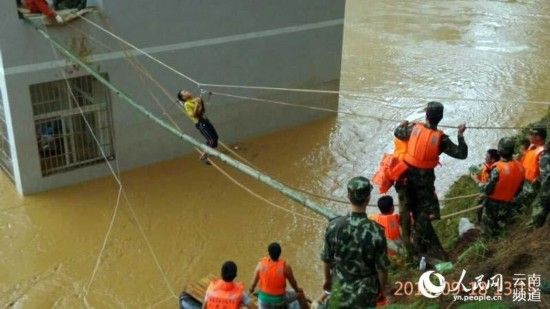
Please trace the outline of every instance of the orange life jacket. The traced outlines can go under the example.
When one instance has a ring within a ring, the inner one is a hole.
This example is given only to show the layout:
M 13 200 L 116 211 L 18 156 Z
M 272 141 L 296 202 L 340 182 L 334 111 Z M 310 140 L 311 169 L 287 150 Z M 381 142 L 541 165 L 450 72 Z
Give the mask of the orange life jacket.
M 207 309 L 240 309 L 242 305 L 242 301 L 244 296 L 244 286 L 242 283 L 228 282 L 219 279 L 210 283 L 207 290 L 206 294 L 207 304 Z
M 393 156 L 398 159 L 401 160 L 403 160 L 405 155 L 407 152 L 407 145 L 408 147 L 407 141 L 403 141 L 397 138 L 394 138 L 394 151 Z
M 384 228 L 386 239 L 391 240 L 397 240 L 400 236 L 400 223 L 398 214 L 394 214 L 388 215 L 378 214 L 373 217 L 373 220 Z
M 284 295 L 286 291 L 286 279 L 284 271 L 286 263 L 282 258 L 277 261 L 272 261 L 269 257 L 265 257 L 260 261 L 259 274 L 259 287 L 262 292 L 273 296 Z
M 425 125 L 421 123 L 417 123 L 413 128 L 407 146 L 407 152 L 404 157 L 405 162 L 415 167 L 422 169 L 432 169 L 436 167 L 439 162 L 440 147 L 441 139 L 443 132 L 439 130 L 433 130 L 425 127 Z
M 498 170 L 499 174 L 499 178 L 495 188 L 493 192 L 488 197 L 493 200 L 505 202 L 509 202 L 513 200 L 524 180 L 524 170 L 519 161 L 514 160 L 509 162 L 499 161 L 494 164 L 494 168 Z
M 408 168 L 408 167 L 403 161 L 399 160 L 393 155 L 388 154 L 384 154 L 383 158 L 380 164 L 379 163 L 379 168 L 373 177 L 372 182 L 379 187 L 379 193 L 386 193 L 390 189 L 394 182 L 398 180 L 401 176 Z
M 485 164 L 483 164 L 483 167 L 479 174 L 478 173 L 477 179 L 482 183 L 488 183 L 490 177 L 490 173 L 494 165 L 494 164 L 489 165 Z
M 525 170 L 525 179 L 531 183 L 535 181 L 539 177 L 540 171 L 539 163 L 541 154 L 545 148 L 542 146 L 537 146 L 532 144 L 526 152 L 522 159 L 522 163 Z

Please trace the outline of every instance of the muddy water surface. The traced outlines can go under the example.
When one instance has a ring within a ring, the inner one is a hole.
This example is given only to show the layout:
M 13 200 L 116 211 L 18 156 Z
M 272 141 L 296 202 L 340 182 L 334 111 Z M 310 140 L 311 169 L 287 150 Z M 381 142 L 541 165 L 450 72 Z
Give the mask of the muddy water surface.
M 19 197 L 6 177 L 1 176 L 0 229 L 0 305 L 30 308 L 39 307 L 145 307 L 174 308 L 175 300 L 159 303 L 171 295 L 170 288 L 178 295 L 183 286 L 208 274 L 218 272 L 221 262 L 232 258 L 239 266 L 239 279 L 249 282 L 256 261 L 262 256 L 269 241 L 280 241 L 286 258 L 293 266 L 299 281 L 313 297 L 319 292 L 322 280 L 319 256 L 324 225 L 280 211 L 251 196 L 191 156 L 121 174 L 129 202 L 122 200 L 98 271 L 86 297 L 85 293 L 117 200 L 118 187 L 110 177 L 25 198 Z M 544 101 L 550 99 L 550 66 L 547 52 L 550 47 L 550 3 L 546 1 L 452 1 L 381 1 L 347 0 L 341 88 L 343 92 L 340 106 L 342 110 L 394 119 L 396 122 L 381 122 L 358 116 L 339 116 L 242 143 L 237 151 L 278 179 L 315 192 L 342 197 L 346 180 L 358 174 L 371 175 L 381 155 L 391 150 L 391 132 L 398 121 L 420 119 L 425 102 L 430 98 L 447 97 L 445 123 L 495 126 L 524 124 L 537 118 L 548 107 L 540 104 L 523 104 L 527 101 Z M 437 172 L 439 194 L 470 165 L 480 161 L 485 150 L 510 131 L 467 130 L 466 139 L 470 146 L 470 156 L 465 162 L 444 158 Z M 268 188 L 227 168 L 232 175 L 262 195 L 285 207 L 304 214 L 313 215 Z M 166 276 L 165 281 L 134 219 L 132 208 Z M 462 98 L 494 99 L 499 101 L 469 101 Z M 329 203 L 336 211 L 344 211 L 343 206 Z M 454 139 L 456 130 L 445 130 Z

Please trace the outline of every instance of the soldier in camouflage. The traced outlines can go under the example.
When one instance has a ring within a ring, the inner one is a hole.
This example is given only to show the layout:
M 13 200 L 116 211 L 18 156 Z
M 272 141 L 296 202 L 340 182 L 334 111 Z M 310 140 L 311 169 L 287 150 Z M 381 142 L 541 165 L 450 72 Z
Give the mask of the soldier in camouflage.
M 409 168 L 400 182 L 404 183 L 405 189 L 405 202 L 409 207 L 415 221 L 412 230 L 412 237 L 416 252 L 420 255 L 429 255 L 432 257 L 445 260 L 448 258 L 432 225 L 431 221 L 440 218 L 440 213 L 439 202 L 435 190 L 435 176 L 433 168 L 429 169 L 418 168 L 408 163 Z M 454 158 L 461 159 L 467 158 L 468 152 L 468 148 L 465 142 L 463 135 L 466 129 L 465 124 L 461 124 L 458 130 L 458 145 L 454 144 L 447 135 L 442 134 L 439 143 L 439 154 L 444 153 Z M 438 102 L 429 102 L 426 109 L 426 122 L 423 127 L 433 130 L 437 130 L 437 126 L 443 117 L 443 105 Z M 408 141 L 416 124 L 403 121 L 394 131 L 395 137 L 404 141 Z
M 329 302 L 329 308 L 374 308 L 379 297 L 385 292 L 389 262 L 387 255 L 387 246 L 383 228 L 367 218 L 366 207 L 369 201 L 372 188 L 368 179 L 364 177 L 355 177 L 347 183 L 348 197 L 352 205 L 350 214 L 336 218 L 330 221 L 326 230 L 324 247 L 321 257 L 324 263 L 325 282 L 323 287 L 326 292 L 331 291 L 331 296 Z
M 540 174 L 539 179 L 540 187 L 540 191 L 534 206 L 533 205 L 532 220 L 530 224 L 535 227 L 539 227 L 543 226 L 550 211 L 550 141 L 545 143 L 544 152 L 540 160 Z
M 522 190 L 522 185 L 524 177 L 524 169 L 518 161 L 513 160 L 514 146 L 514 141 L 510 138 L 502 138 L 498 144 L 498 151 L 501 158 L 495 165 L 496 166 L 500 162 L 515 163 L 518 167 L 518 172 L 515 176 L 510 169 L 505 170 L 509 175 L 500 175 L 499 169 L 495 167 L 491 170 L 488 182 L 484 184 L 479 182 L 480 190 L 484 198 L 482 215 L 481 220 L 481 228 L 483 232 L 489 236 L 496 237 L 500 235 L 506 225 L 512 222 L 518 206 L 516 199 Z M 507 201 L 500 200 L 495 197 L 499 181 L 506 181 L 511 183 L 515 180 L 508 180 L 514 178 L 517 183 L 516 188 L 502 186 L 498 190 L 503 192 L 506 191 L 515 190 L 514 199 Z

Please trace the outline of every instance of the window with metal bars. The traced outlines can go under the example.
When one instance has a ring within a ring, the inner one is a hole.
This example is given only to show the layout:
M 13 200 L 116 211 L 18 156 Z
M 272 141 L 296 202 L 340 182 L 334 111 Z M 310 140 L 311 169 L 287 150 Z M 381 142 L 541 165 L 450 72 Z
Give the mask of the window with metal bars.
M 13 182 L 13 169 L 11 153 L 10 144 L 8 136 L 6 120 L 5 119 L 4 102 L 2 93 L 0 90 L 0 168 L 5 171 Z
M 37 141 L 42 173 L 45 176 L 84 166 L 95 164 L 103 160 L 102 150 L 109 160 L 114 159 L 114 151 L 112 137 L 112 122 L 109 90 L 92 76 L 80 77 L 32 85 L 30 89 Z

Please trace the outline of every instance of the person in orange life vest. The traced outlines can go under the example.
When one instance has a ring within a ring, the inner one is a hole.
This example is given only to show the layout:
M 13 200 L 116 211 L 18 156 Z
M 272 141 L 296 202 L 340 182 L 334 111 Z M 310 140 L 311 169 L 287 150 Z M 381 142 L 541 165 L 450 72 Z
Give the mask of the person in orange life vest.
M 519 198 L 518 199 L 518 203 L 521 208 L 530 206 L 538 193 L 540 186 L 539 178 L 540 172 L 540 159 L 542 155 L 547 134 L 546 128 L 532 128 L 529 132 L 528 139 L 529 137 L 530 144 L 521 161 L 525 171 L 525 181 L 523 185 L 523 189 Z
M 522 189 L 522 184 L 524 180 L 524 170 L 520 162 L 513 159 L 514 147 L 514 142 L 512 138 L 502 138 L 498 144 L 498 151 L 502 159 L 495 163 L 493 168 L 490 173 L 489 181 L 485 184 L 480 183 L 480 189 L 482 193 L 486 198 L 483 204 L 483 211 L 481 225 L 482 231 L 486 234 L 492 236 L 498 236 L 506 224 L 510 223 L 516 209 L 515 199 Z
M 377 204 L 381 214 L 372 215 L 372 220 L 384 228 L 385 235 L 387 242 L 387 250 L 389 256 L 394 256 L 399 253 L 403 253 L 403 242 L 401 237 L 400 228 L 400 215 L 395 213 L 394 212 L 394 202 L 392 196 L 383 196 L 378 199 Z
M 249 291 L 252 295 L 259 282 L 259 290 L 258 295 L 259 307 L 263 309 L 272 308 L 278 308 L 289 304 L 297 300 L 300 304 L 300 308 L 308 308 L 308 304 L 302 289 L 298 285 L 294 277 L 292 269 L 285 260 L 280 258 L 282 250 L 280 244 L 273 242 L 268 247 L 268 256 L 264 257 L 258 264 L 256 268 L 254 278 Z M 286 290 L 286 283 L 287 279 L 294 291 Z
M 514 158 L 523 164 L 523 159 L 525 155 L 528 150 L 531 143 L 530 143 L 529 139 L 525 138 L 524 138 L 519 141 L 519 147 L 520 147 L 519 151 L 515 156 Z
M 525 177 L 528 182 L 533 183 L 536 181 L 540 173 L 540 158 L 544 149 L 544 145 L 547 133 L 545 128 L 534 128 L 529 131 L 529 137 L 530 145 L 523 158 L 522 163 L 525 170 Z
M 433 227 L 431 221 L 440 217 L 439 201 L 435 193 L 435 177 L 434 168 L 438 165 L 440 153 L 444 153 L 454 158 L 461 159 L 467 159 L 468 149 L 463 136 L 467 126 L 463 124 L 458 127 L 458 145 L 454 144 L 449 137 L 436 127 L 443 118 L 443 105 L 438 102 L 429 102 L 426 109 L 426 123 L 411 123 L 404 121 L 395 129 L 394 134 L 397 139 L 408 141 L 407 152 L 404 158 L 409 167 L 404 176 L 406 201 L 411 209 L 415 222 L 413 228 L 413 243 L 417 252 L 422 255 L 427 254 L 440 259 L 447 259 L 447 256 Z
M 232 261 L 227 261 L 222 265 L 221 274 L 222 279 L 217 279 L 211 282 L 208 287 L 206 293 L 202 308 L 205 309 L 215 309 L 219 308 L 228 309 L 238 309 L 244 306 L 250 309 L 254 308 L 249 298 L 244 291 L 244 285 L 239 282 L 233 282 L 237 275 L 237 265 Z
M 59 23 L 63 23 L 63 18 L 57 14 L 54 10 L 53 11 L 45 0 L 24 0 L 23 2 L 22 0 L 23 7 L 30 10 L 30 13 L 37 14 L 37 13 L 41 13 L 49 18 L 54 19 Z
M 497 149 L 488 149 L 485 157 L 485 161 L 482 165 L 480 170 L 478 167 L 471 168 L 472 174 L 470 175 L 473 180 L 477 184 L 485 184 L 489 181 L 490 172 L 493 168 L 494 164 L 500 160 L 500 156 Z M 477 210 L 477 219 L 479 224 L 481 224 L 482 208 Z M 484 202 L 484 198 L 478 198 L 478 204 L 482 204 Z

